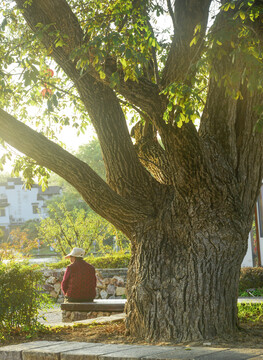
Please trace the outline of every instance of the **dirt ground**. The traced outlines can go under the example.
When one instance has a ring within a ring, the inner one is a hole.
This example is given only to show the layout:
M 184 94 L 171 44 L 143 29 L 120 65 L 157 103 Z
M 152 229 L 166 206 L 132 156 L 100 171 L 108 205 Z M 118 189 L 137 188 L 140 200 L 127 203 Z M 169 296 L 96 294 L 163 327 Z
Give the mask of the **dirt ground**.
M 53 327 L 51 331 L 47 331 L 43 330 L 31 337 L 18 336 L 14 335 L 4 342 L 0 342 L 1 346 L 9 344 L 40 340 L 61 341 L 61 340 L 68 341 L 98 342 L 119 344 L 123 343 L 128 344 L 148 344 L 148 343 L 140 339 L 133 338 L 126 334 L 124 320 L 117 321 L 119 322 L 102 325 L 80 325 L 82 324 L 66 327 Z M 241 328 L 236 335 L 231 338 L 230 337 L 206 341 L 205 346 L 238 348 L 263 348 L 263 322 L 257 323 L 250 322 L 240 324 Z M 187 343 L 182 344 L 176 343 L 157 343 L 151 342 L 152 345 L 180 345 L 201 346 L 205 344 L 203 342 Z

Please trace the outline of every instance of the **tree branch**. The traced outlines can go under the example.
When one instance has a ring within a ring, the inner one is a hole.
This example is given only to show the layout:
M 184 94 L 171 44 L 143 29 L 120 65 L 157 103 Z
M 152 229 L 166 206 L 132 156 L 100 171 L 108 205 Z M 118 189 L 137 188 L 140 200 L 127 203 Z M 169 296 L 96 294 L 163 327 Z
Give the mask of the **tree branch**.
M 12 116 L 0 109 L 0 135 L 2 139 L 21 152 L 34 159 L 39 165 L 47 167 L 63 178 L 76 188 L 83 198 L 90 206 L 95 211 L 129 236 L 131 229 L 135 222 L 148 216 L 153 215 L 153 207 L 148 203 L 140 204 L 133 200 L 127 200 L 115 193 L 88 165 L 66 151 L 56 144 L 17 120 Z
M 156 180 L 162 184 L 170 185 L 172 184 L 172 180 L 170 175 L 171 171 L 168 160 L 167 155 L 157 140 L 156 131 L 155 133 L 152 124 L 147 121 L 144 126 L 140 121 L 132 128 L 131 134 L 135 141 L 135 148 L 138 154 L 139 158 L 142 163 L 148 170 Z
M 221 46 L 213 46 L 213 57 L 210 65 L 213 71 L 210 79 L 206 105 L 204 109 L 200 124 L 199 135 L 211 144 L 211 149 L 216 145 L 218 154 L 220 152 L 232 169 L 239 184 L 239 195 L 245 209 L 250 209 L 245 216 L 250 216 L 253 209 L 249 208 L 249 204 L 254 204 L 257 198 L 259 186 L 254 184 L 263 177 L 263 151 L 262 132 L 256 130 L 255 128 L 260 115 L 257 110 L 261 107 L 263 95 L 261 88 L 262 62 L 254 58 L 252 52 L 239 52 L 237 57 L 233 57 L 233 45 L 241 48 L 239 35 L 240 27 L 246 28 L 246 21 L 242 25 L 238 18 L 233 26 L 233 15 L 240 9 L 237 2 L 234 10 L 223 11 L 218 15 L 212 31 L 216 34 L 221 31 L 226 39 Z M 257 46 L 263 38 L 263 33 L 255 31 L 245 46 Z M 247 22 L 256 29 L 263 27 L 259 18 L 253 22 L 248 17 Z M 248 84 L 252 76 L 255 85 L 251 89 Z M 259 77 L 258 85 L 254 73 Z M 231 33 L 231 38 L 225 36 Z M 220 52 L 224 56 L 217 56 Z M 228 79 L 225 83 L 222 79 Z
M 185 79 L 185 75 L 189 72 L 189 68 L 193 58 L 197 56 L 197 52 L 200 53 L 202 48 L 200 45 L 206 32 L 210 4 L 212 0 L 175 0 L 174 23 L 175 33 L 171 47 L 163 73 L 161 84 L 165 87 L 173 82 L 180 82 Z M 190 46 L 190 44 L 194 36 L 194 31 L 197 25 L 201 25 L 201 29 L 197 35 L 198 39 L 196 45 Z
M 169 13 L 173 23 L 174 33 L 175 34 L 176 25 L 175 16 L 172 8 L 171 1 L 169 0 L 167 0 L 167 4 Z

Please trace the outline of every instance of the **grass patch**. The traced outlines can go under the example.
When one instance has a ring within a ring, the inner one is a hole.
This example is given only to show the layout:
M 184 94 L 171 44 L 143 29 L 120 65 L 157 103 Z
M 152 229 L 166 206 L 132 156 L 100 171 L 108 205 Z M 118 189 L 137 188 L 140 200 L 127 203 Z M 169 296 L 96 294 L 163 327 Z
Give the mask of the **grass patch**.
M 243 322 L 263 322 L 263 303 L 239 303 L 238 306 L 238 316 L 240 321 Z

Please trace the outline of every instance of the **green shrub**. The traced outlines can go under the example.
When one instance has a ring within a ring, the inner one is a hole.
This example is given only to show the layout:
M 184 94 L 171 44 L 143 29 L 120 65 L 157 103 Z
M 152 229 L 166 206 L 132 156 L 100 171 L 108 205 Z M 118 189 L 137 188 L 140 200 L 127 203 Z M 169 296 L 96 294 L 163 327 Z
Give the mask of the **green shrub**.
M 241 321 L 246 322 L 262 322 L 263 320 L 263 304 L 261 303 L 239 303 L 238 306 L 238 316 Z
M 88 262 L 93 265 L 96 269 L 117 268 L 127 268 L 129 264 L 131 254 L 117 254 L 119 253 L 112 255 L 106 255 L 102 257 L 89 257 L 85 259 Z
M 70 263 L 69 260 L 65 259 L 64 259 L 60 261 L 55 263 L 46 264 L 47 267 L 51 269 L 59 269 L 67 267 Z
M 39 309 L 48 302 L 48 296 L 40 292 L 43 281 L 42 273 L 37 268 L 19 263 L 11 263 L 7 265 L 0 265 L 0 339 L 6 334 L 9 334 L 14 331 L 22 331 L 31 332 L 41 325 L 37 321 Z
M 239 288 L 240 292 L 244 292 L 248 289 L 258 289 L 263 288 L 263 268 L 261 267 L 244 267 L 246 268 L 241 268 L 240 277 Z
M 116 253 L 118 254 L 110 255 L 106 255 L 102 257 L 98 257 L 90 256 L 84 259 L 89 263 L 92 264 L 96 269 L 101 268 L 99 269 L 108 268 L 127 268 L 130 260 L 130 254 Z M 52 269 L 58 269 L 63 268 L 69 265 L 69 260 L 65 259 L 56 263 L 48 264 L 47 266 Z

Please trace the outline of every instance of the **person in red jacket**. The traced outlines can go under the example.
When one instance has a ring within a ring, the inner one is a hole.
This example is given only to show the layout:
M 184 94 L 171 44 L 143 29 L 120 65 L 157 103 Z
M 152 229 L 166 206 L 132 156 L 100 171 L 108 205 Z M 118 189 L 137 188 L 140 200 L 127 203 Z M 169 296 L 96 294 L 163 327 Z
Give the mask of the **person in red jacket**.
M 71 264 L 67 267 L 61 284 L 61 288 L 63 293 L 65 297 L 65 302 L 88 302 L 93 301 L 96 295 L 96 281 L 95 268 L 82 259 L 86 252 L 80 248 L 73 248 L 73 250 L 65 257 L 70 259 Z

